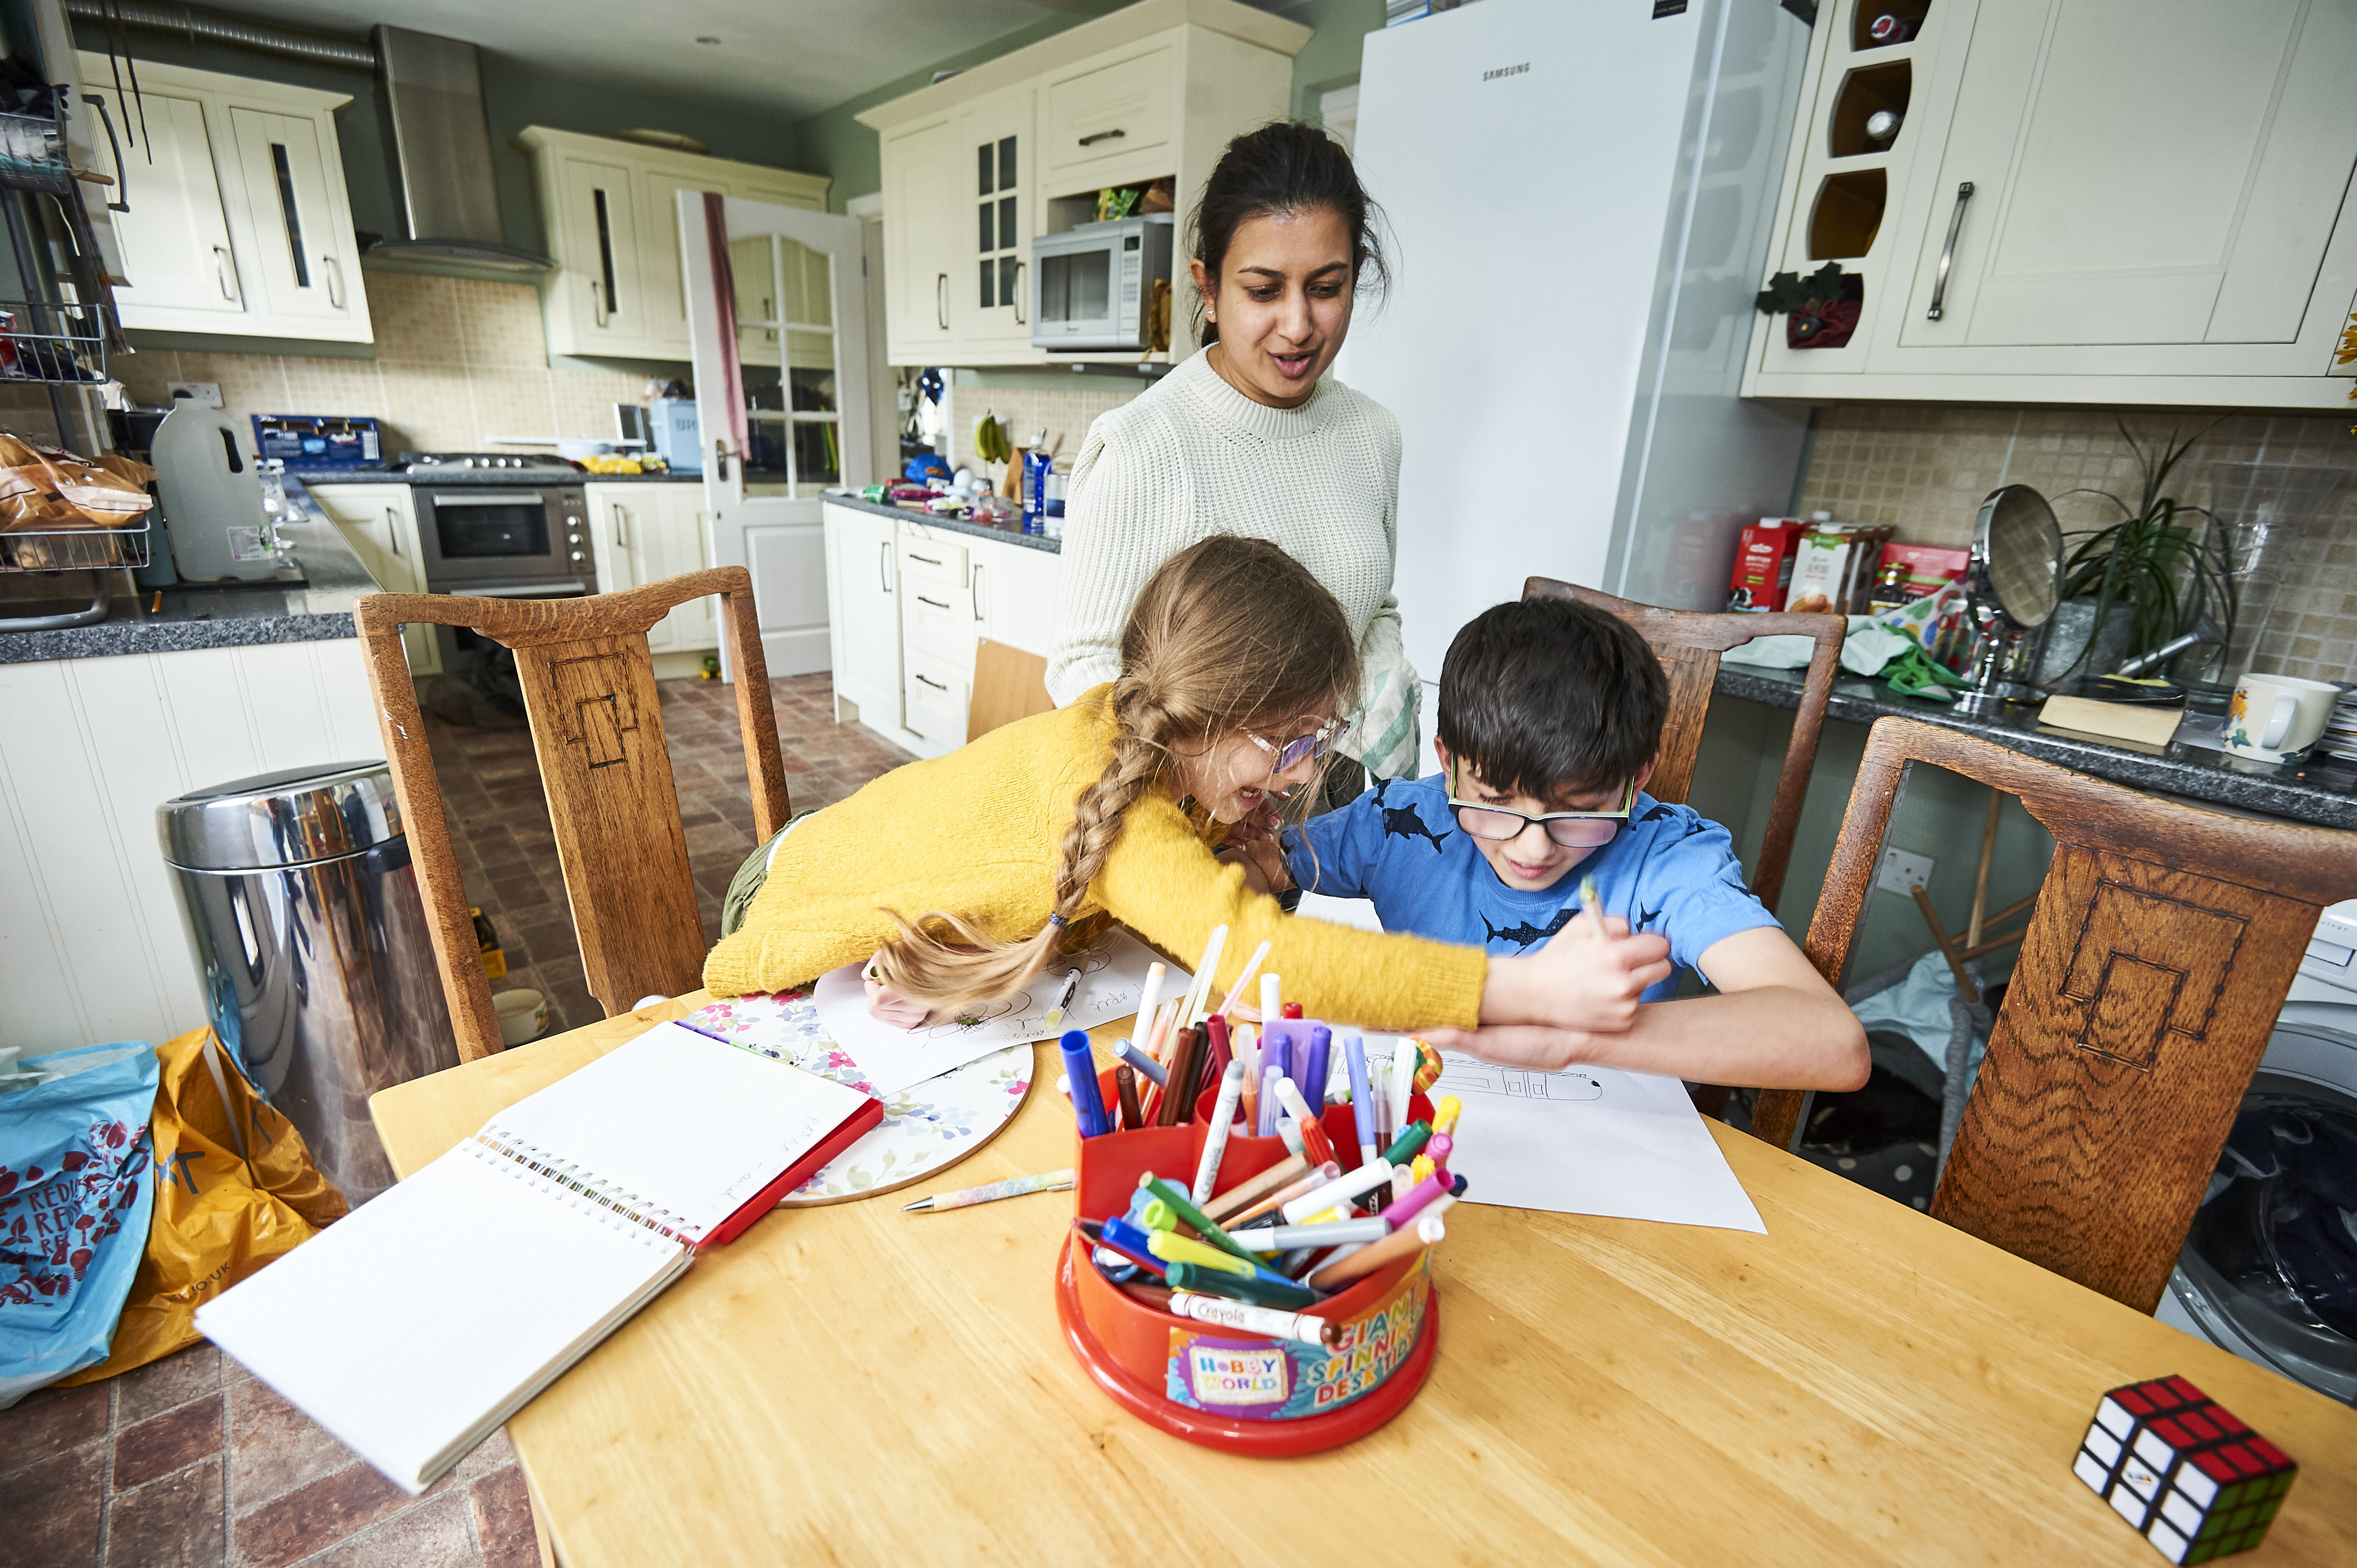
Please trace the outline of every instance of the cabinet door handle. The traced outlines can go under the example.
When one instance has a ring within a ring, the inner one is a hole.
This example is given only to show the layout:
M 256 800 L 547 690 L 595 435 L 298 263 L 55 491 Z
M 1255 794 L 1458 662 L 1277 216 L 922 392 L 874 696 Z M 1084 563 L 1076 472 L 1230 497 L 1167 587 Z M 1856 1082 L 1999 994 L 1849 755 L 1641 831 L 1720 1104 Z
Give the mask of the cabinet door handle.
M 920 682 L 939 692 L 946 693 L 948 689 L 944 684 L 933 681 L 924 676 L 920 673 L 917 673 L 915 677 Z
M 236 301 L 237 296 L 232 287 L 230 270 L 231 258 L 226 247 L 216 245 L 211 248 L 216 260 L 217 279 L 225 300 Z
M 127 172 L 124 165 L 118 142 L 103 99 L 96 95 L 85 93 L 83 99 L 96 109 L 106 134 L 115 172 L 115 188 L 113 198 L 105 204 L 110 211 L 125 212 L 131 210 L 127 202 Z
M 1078 145 L 1085 147 L 1100 141 L 1123 138 L 1126 135 L 1125 130 L 1120 128 L 1112 128 L 1078 138 Z
M 328 293 L 331 307 L 341 311 L 345 306 L 339 260 L 333 255 L 322 255 L 322 262 L 328 274 Z
M 882 593 L 888 595 L 893 591 L 888 573 L 891 546 L 889 541 L 879 541 L 879 585 Z
M 601 289 L 597 279 L 593 277 L 587 280 L 593 305 L 593 320 L 596 327 L 602 328 L 608 325 L 609 316 Z
M 613 508 L 615 526 L 616 545 L 619 550 L 627 551 L 629 547 L 627 534 L 628 511 L 626 507 L 617 504 Z
M 1024 279 L 1028 271 L 1028 263 L 1018 262 L 1016 274 L 1017 279 L 1014 299 L 1017 324 L 1028 324 L 1025 310 L 1026 295 Z
M 1965 181 L 1959 184 L 1951 220 L 1935 273 L 1934 283 L 1926 315 L 1929 320 L 1941 320 L 1943 313 L 1943 300 L 1966 208 L 1975 189 L 1974 182 Z
M 985 619 L 980 592 L 985 568 L 985 564 L 977 563 L 972 566 L 970 579 L 970 599 L 974 620 L 978 623 Z
M 944 602 L 935 600 L 921 595 L 918 595 L 920 602 L 946 611 L 951 607 Z
M 946 273 L 937 274 L 937 325 L 941 330 L 948 330 L 946 304 L 948 277 Z
M 912 552 L 910 559 L 939 566 L 943 564 L 940 559 L 922 556 Z
M 388 527 L 388 537 L 391 553 L 397 558 L 402 555 L 401 542 L 401 527 L 397 509 L 388 506 L 383 510 Z

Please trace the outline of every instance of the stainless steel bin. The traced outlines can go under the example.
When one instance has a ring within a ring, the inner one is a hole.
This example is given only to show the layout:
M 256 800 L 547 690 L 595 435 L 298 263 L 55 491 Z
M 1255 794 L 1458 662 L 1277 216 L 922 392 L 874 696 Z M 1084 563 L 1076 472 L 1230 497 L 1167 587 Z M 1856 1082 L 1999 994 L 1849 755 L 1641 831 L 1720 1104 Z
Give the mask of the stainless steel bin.
M 157 810 L 164 856 L 174 870 L 215 1034 L 257 1092 L 300 1131 L 320 1171 L 356 1206 L 393 1183 L 369 1114 L 372 1092 L 459 1062 L 393 785 L 382 761 L 295 769 L 242 779 L 168 800 Z

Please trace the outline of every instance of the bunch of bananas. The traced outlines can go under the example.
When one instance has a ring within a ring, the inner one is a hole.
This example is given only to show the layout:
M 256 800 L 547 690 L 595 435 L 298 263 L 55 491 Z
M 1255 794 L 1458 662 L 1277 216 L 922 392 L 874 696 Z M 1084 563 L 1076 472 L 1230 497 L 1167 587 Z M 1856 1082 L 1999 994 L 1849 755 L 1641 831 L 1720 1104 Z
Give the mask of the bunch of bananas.
M 1006 427 L 992 414 L 985 414 L 977 421 L 974 430 L 973 447 L 975 456 L 984 462 L 1001 463 L 1012 461 L 1014 451 Z

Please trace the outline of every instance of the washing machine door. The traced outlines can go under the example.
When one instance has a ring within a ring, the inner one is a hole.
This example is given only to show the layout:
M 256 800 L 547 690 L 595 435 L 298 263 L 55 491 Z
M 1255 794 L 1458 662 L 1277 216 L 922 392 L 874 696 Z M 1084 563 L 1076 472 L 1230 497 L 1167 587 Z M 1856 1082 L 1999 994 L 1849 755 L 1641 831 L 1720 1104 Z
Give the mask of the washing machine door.
M 2298 1019 L 2287 1009 L 2236 1119 L 2171 1281 L 2177 1299 L 2214 1340 L 2335 1399 L 2357 1403 L 2357 1035 Z

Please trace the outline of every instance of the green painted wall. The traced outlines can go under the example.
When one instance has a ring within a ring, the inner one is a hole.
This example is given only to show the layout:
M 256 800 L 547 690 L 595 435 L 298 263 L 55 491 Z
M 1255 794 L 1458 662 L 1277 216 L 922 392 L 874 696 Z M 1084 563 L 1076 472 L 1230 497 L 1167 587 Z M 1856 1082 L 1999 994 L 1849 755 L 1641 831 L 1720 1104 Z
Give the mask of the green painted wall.
M 850 99 L 798 124 L 794 129 L 801 168 L 831 177 L 833 207 L 840 211 L 849 199 L 880 190 L 880 154 L 877 134 L 856 121 L 857 113 L 929 85 L 935 70 L 968 69 L 1117 9 L 1128 0 L 1072 0 L 1060 15 Z M 1314 117 L 1318 93 L 1358 81 L 1362 37 L 1383 26 L 1383 0 L 1300 0 L 1297 4 L 1268 7 L 1275 14 L 1316 30 L 1295 59 L 1292 107 L 1295 114 Z
M 652 93 L 590 85 L 534 70 L 513 59 L 487 51 L 481 56 L 484 92 L 503 233 L 508 244 L 544 252 L 527 161 L 509 142 L 532 124 L 593 135 L 636 128 L 662 129 L 694 137 L 718 156 L 771 166 L 799 167 L 794 124 L 783 114 L 767 114 L 699 97 Z M 390 174 L 390 146 L 380 115 L 375 81 L 368 70 L 320 65 L 140 29 L 132 35 L 137 59 L 350 94 L 353 101 L 337 113 L 338 134 L 357 230 L 392 235 L 399 229 Z M 78 41 L 84 49 L 103 51 L 104 39 L 98 30 L 84 23 L 77 27 Z M 90 84 L 113 101 L 112 79 L 103 77 Z M 126 150 L 135 181 L 139 158 Z

